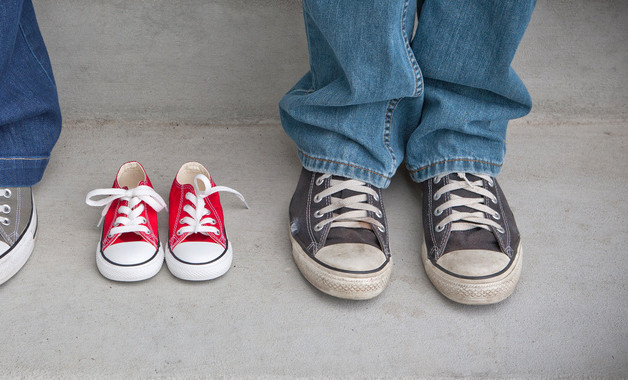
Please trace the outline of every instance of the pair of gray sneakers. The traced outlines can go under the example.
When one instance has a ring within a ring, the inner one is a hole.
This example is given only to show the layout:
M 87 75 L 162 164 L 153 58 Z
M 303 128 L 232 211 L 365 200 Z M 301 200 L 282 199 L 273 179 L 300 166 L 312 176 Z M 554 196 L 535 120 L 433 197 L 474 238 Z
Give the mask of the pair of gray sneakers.
M 34 248 L 36 232 L 37 232 L 37 216 L 31 188 L 0 188 L 0 284 L 6 282 L 22 268 L 30 256 Z
M 423 241 L 421 253 L 426 273 L 435 287 L 445 296 L 457 302 L 467 304 L 489 304 L 501 301 L 513 292 L 521 273 L 521 255 L 520 238 L 513 215 L 501 189 L 493 177 L 463 173 L 452 173 L 429 179 L 421 184 L 423 197 Z M 303 276 L 318 289 L 333 296 L 348 299 L 370 299 L 380 294 L 388 284 L 392 269 L 392 260 L 389 245 L 388 227 L 380 189 L 361 181 L 328 174 L 316 173 L 303 169 L 290 205 L 290 227 L 293 257 Z

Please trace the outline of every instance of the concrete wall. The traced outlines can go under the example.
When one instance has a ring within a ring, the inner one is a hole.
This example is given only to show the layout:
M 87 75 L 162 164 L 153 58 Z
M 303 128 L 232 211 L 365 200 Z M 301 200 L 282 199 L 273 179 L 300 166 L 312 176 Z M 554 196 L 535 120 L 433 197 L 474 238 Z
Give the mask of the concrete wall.
M 227 124 L 277 122 L 277 101 L 308 68 L 307 51 L 299 0 L 186 0 L 176 1 L 154 0 L 35 0 L 39 21 L 52 58 L 66 120 L 97 119 L 132 120 L 154 120 L 170 122 Z M 628 59 L 628 1 L 542 0 L 538 5 L 515 61 L 515 67 L 527 84 L 535 102 L 535 110 L 529 118 L 541 118 L 548 121 L 570 119 L 626 118 Z

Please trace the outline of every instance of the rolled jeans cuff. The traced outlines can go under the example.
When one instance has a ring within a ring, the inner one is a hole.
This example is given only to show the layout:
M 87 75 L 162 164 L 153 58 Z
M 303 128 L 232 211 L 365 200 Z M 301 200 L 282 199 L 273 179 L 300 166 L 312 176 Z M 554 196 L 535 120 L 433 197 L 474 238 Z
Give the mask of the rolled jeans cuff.
M 329 173 L 335 175 L 341 176 L 366 182 L 378 188 L 385 188 L 389 186 L 391 179 L 392 178 L 370 169 L 366 168 L 350 163 L 341 162 L 327 159 L 314 157 L 299 150 L 298 153 L 299 158 L 304 168 L 311 171 L 321 173 Z
M 42 177 L 49 160 L 49 157 L 17 158 L 0 158 L 0 187 L 29 187 L 34 185 L 40 181 Z
M 413 181 L 418 182 L 422 182 L 438 175 L 455 172 L 463 172 L 486 175 L 493 177 L 497 176 L 501 170 L 502 164 L 473 158 L 454 158 L 436 162 L 419 167 L 412 167 L 408 166 L 408 170 Z

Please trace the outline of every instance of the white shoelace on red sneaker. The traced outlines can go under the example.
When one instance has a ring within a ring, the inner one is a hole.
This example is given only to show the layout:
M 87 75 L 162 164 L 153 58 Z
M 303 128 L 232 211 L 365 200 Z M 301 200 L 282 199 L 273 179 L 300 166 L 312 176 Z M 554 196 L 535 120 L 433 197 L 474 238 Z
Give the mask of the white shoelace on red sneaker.
M 191 192 L 185 193 L 185 198 L 191 202 L 194 206 L 189 205 L 185 205 L 183 209 L 188 215 L 184 217 L 180 220 L 180 224 L 185 225 L 177 230 L 177 235 L 181 235 L 185 233 L 213 233 L 220 236 L 220 230 L 213 226 L 218 222 L 210 216 L 212 212 L 205 207 L 205 198 L 217 192 L 228 192 L 236 195 L 244 204 L 248 208 L 250 208 L 242 194 L 231 188 L 224 186 L 212 186 L 210 181 L 204 174 L 199 174 L 194 177 L 193 185 L 196 195 Z M 202 182 L 204 190 L 201 190 L 200 184 Z
M 490 187 L 494 186 L 494 182 L 488 175 L 473 174 L 482 179 L 470 182 L 465 173 L 456 173 L 459 179 L 450 179 L 449 183 L 441 188 L 434 194 L 433 199 L 437 200 L 446 193 L 462 189 L 471 192 L 480 196 L 479 198 L 464 197 L 452 193 L 449 200 L 441 205 L 435 208 L 434 215 L 438 216 L 451 207 L 451 214 L 444 218 L 435 228 L 436 232 L 441 232 L 449 222 L 451 225 L 451 231 L 464 231 L 476 228 L 482 228 L 490 231 L 490 227 L 495 227 L 501 234 L 505 230 L 497 223 L 492 219 L 498 220 L 501 218 L 500 214 L 484 203 L 487 197 L 492 203 L 498 203 L 495 195 L 483 187 L 483 180 L 487 181 Z M 457 207 L 468 207 L 478 212 L 462 212 L 455 209 Z M 437 176 L 433 181 L 438 184 L 447 174 Z M 489 216 L 494 219 L 487 218 L 486 214 L 491 215 Z
M 106 206 L 103 210 L 101 218 L 98 224 L 100 226 L 113 202 L 118 199 L 128 202 L 128 206 L 120 206 L 117 212 L 123 216 L 118 216 L 114 222 L 114 227 L 110 231 L 110 236 L 123 233 L 132 232 L 139 232 L 150 233 L 150 229 L 146 226 L 147 220 L 140 216 L 144 210 L 144 203 L 146 204 L 157 212 L 168 208 L 162 197 L 152 188 L 148 186 L 139 186 L 130 190 L 120 189 L 97 189 L 88 193 L 86 199 L 86 203 L 91 206 L 99 207 Z M 107 197 L 100 199 L 94 199 L 92 198 L 105 196 Z
M 378 217 L 382 217 L 382 211 L 368 202 L 367 194 L 373 196 L 377 202 L 379 197 L 376 191 L 368 186 L 364 182 L 352 179 L 342 180 L 332 178 L 330 181 L 331 186 L 315 195 L 313 201 L 318 204 L 325 197 L 330 196 L 331 203 L 313 214 L 317 219 L 327 213 L 332 212 L 332 217 L 323 220 L 314 226 L 315 231 L 319 231 L 323 229 L 325 225 L 330 224 L 330 228 L 339 227 L 372 229 L 374 226 L 382 232 L 386 231 L 384 225 L 377 220 L 367 215 L 367 210 L 375 213 Z M 344 190 L 349 190 L 360 194 L 353 195 L 346 198 L 340 198 L 331 196 Z M 316 179 L 316 184 L 320 186 L 326 179 L 331 177 L 331 174 L 323 174 Z M 350 211 L 340 213 L 334 212 L 344 208 Z

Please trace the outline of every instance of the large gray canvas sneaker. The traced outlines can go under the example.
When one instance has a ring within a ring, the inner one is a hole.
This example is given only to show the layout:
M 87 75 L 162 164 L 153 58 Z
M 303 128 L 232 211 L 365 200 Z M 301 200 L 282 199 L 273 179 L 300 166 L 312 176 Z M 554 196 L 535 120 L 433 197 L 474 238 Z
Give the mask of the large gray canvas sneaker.
M 423 199 L 423 220 L 424 236 L 422 250 L 422 258 L 426 272 L 434 286 L 444 295 L 454 301 L 465 304 L 490 304 L 499 302 L 508 297 L 514 290 L 520 276 L 522 265 L 522 254 L 519 231 L 505 197 L 495 178 L 487 176 L 464 173 L 453 173 L 432 178 L 422 183 Z
M 37 227 L 37 217 L 31 188 L 26 187 L 22 188 L 0 188 L 0 284 L 4 283 L 19 271 L 29 258 L 34 248 L 35 238 Z
M 336 297 L 356 300 L 373 298 L 382 292 L 388 283 L 392 268 L 392 261 L 389 248 L 387 223 L 380 189 L 360 181 L 328 174 L 316 173 L 303 169 L 290 205 L 290 227 L 293 257 L 301 273 L 313 286 L 326 293 Z

